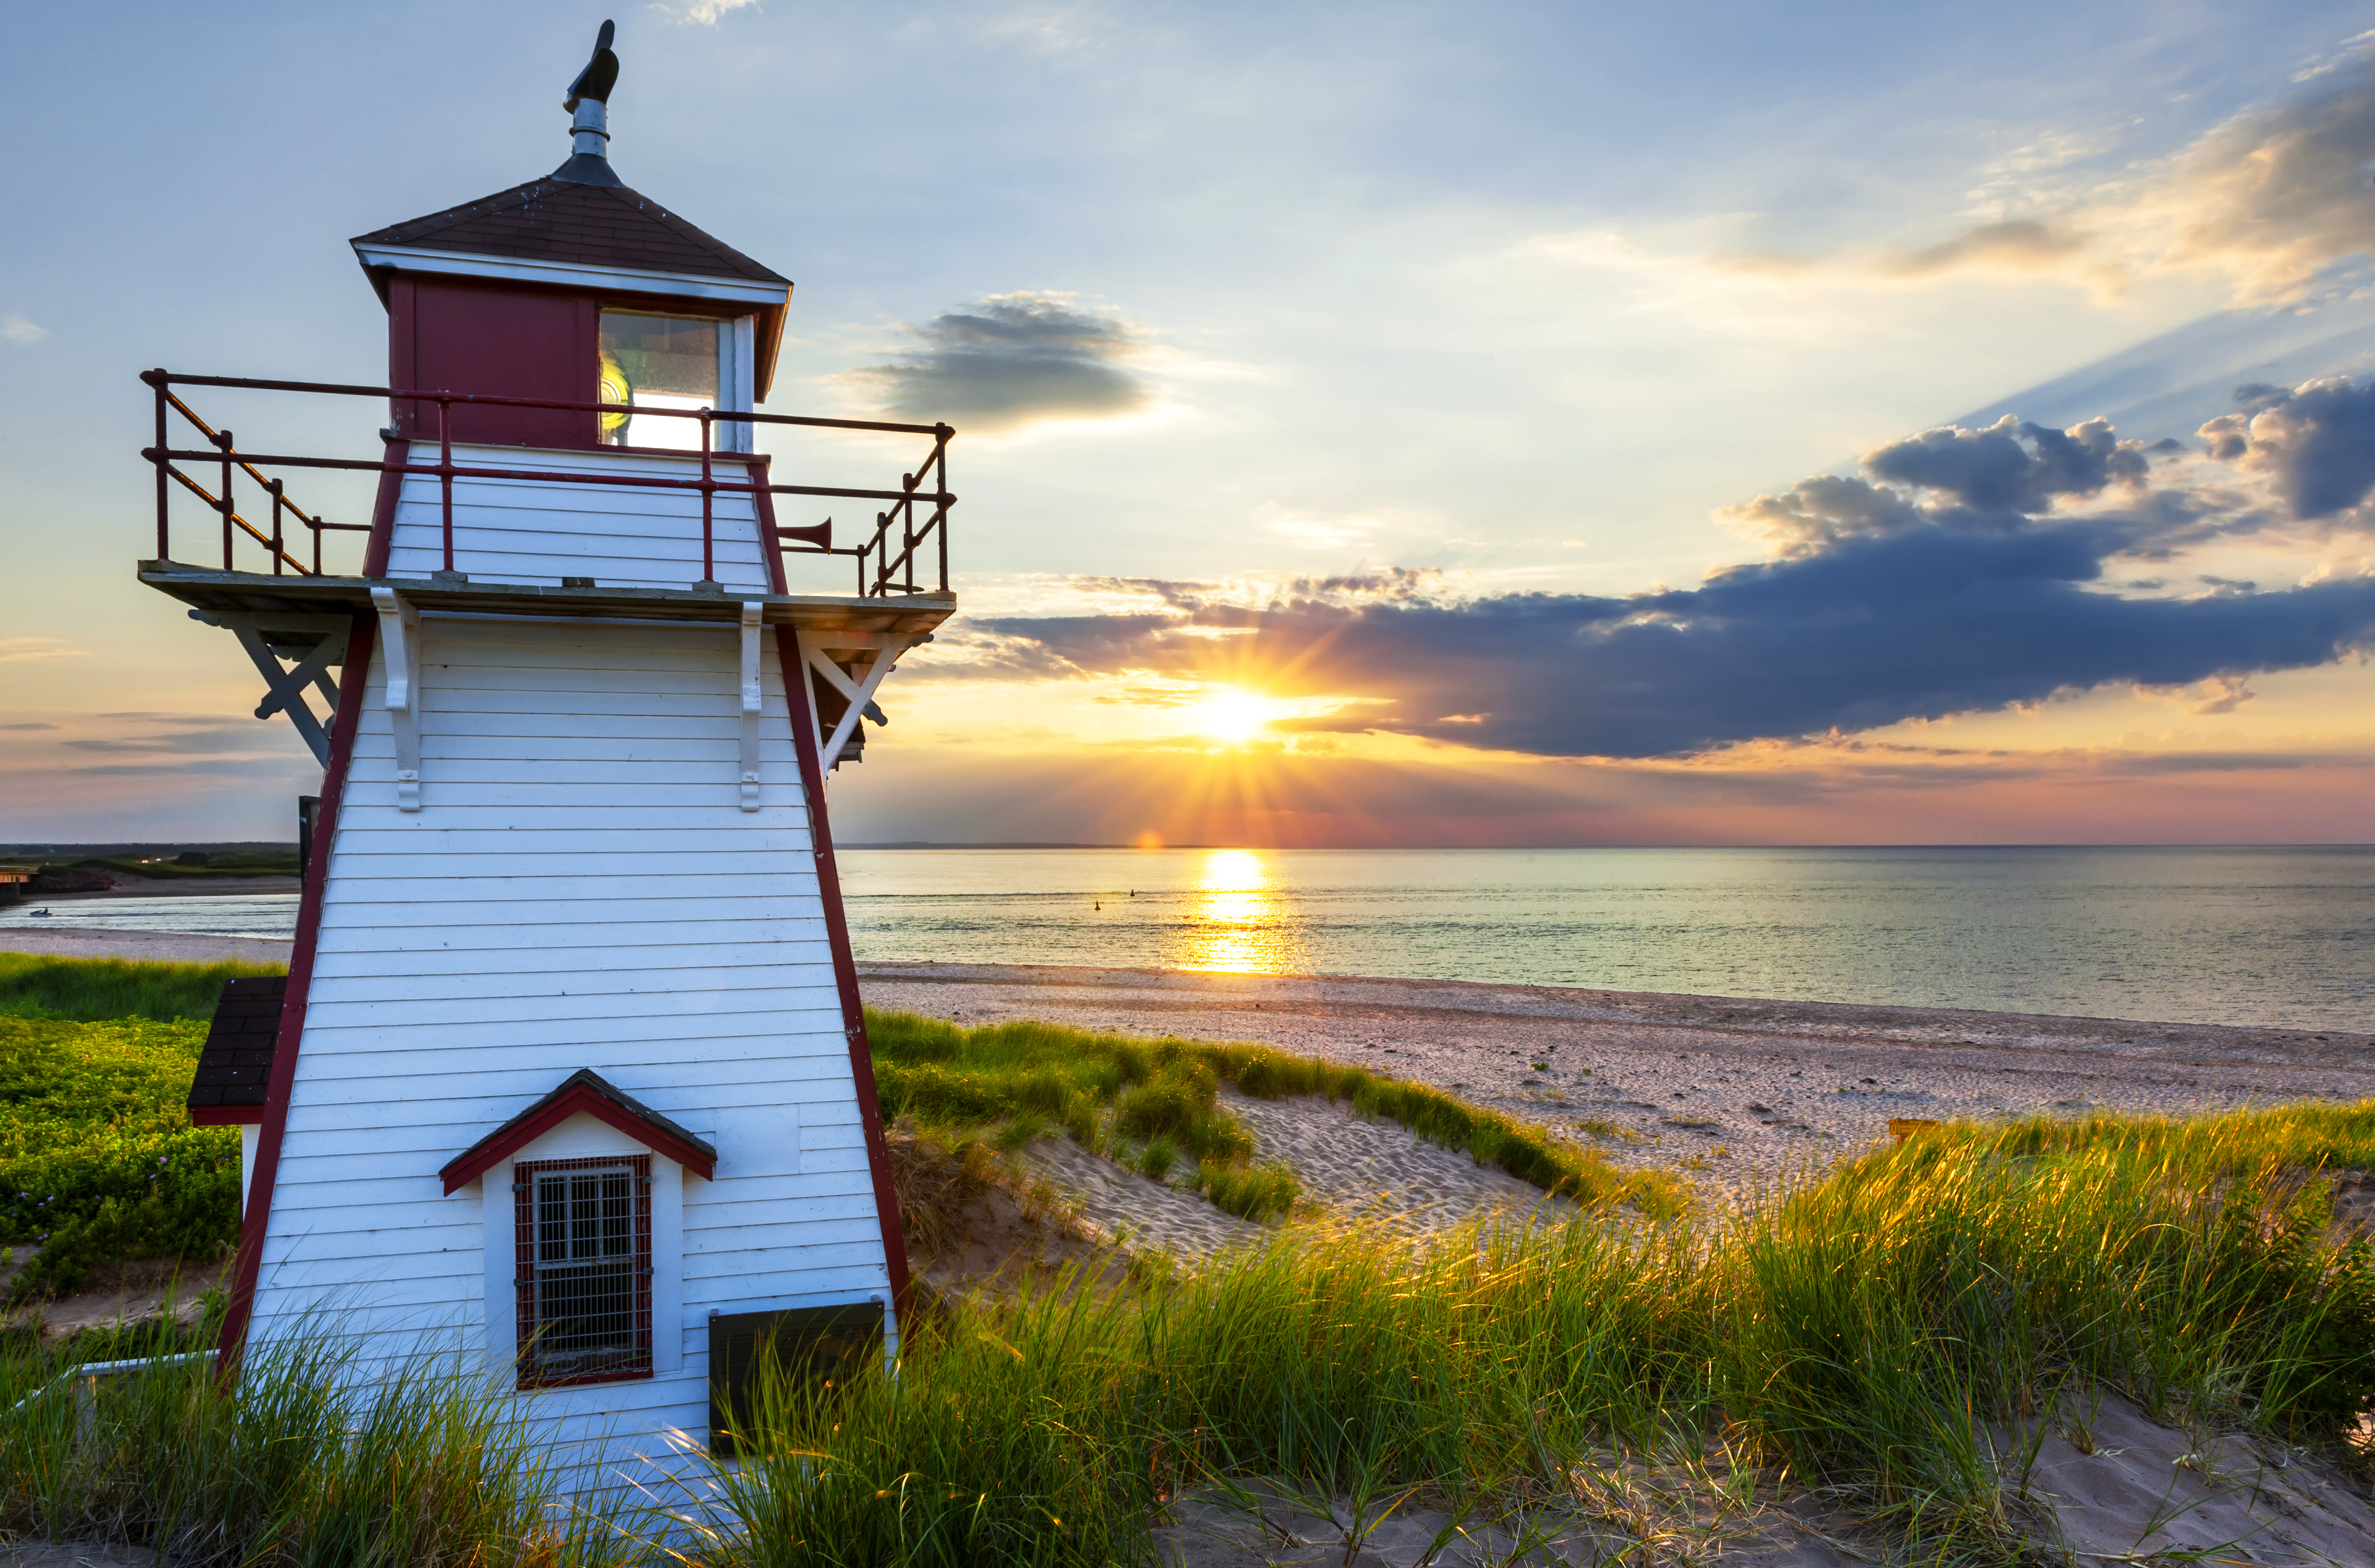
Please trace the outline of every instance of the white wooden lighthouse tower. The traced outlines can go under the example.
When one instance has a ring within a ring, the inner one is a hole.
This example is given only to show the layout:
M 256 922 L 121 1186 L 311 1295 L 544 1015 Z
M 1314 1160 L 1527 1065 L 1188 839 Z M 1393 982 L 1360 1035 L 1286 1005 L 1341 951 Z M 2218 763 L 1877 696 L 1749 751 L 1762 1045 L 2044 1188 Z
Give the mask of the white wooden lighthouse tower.
M 562 1426 L 650 1453 L 664 1433 L 726 1428 L 753 1337 L 863 1351 L 894 1341 L 906 1272 L 825 812 L 823 779 L 863 742 L 862 716 L 896 657 L 946 619 L 947 429 L 759 416 L 791 285 L 620 181 L 607 159 L 606 104 L 618 72 L 609 28 L 569 97 L 575 152 L 554 174 L 353 242 L 391 324 L 387 387 L 333 387 L 148 372 L 158 401 L 159 550 L 140 576 L 238 636 L 268 686 L 259 715 L 288 713 L 324 763 L 289 980 L 233 984 L 192 1096 L 197 1119 L 246 1129 L 245 1216 L 225 1355 L 335 1327 L 389 1356 L 457 1350 Z M 193 387 L 386 398 L 382 458 L 259 456 L 203 419 Z M 751 437 L 767 423 L 883 433 L 924 460 L 880 490 L 782 483 Z M 322 564 L 340 528 L 300 503 L 309 468 L 380 470 L 360 565 Z M 878 514 L 853 547 L 775 522 L 782 498 L 832 496 Z M 856 593 L 789 592 L 786 569 L 850 571 Z

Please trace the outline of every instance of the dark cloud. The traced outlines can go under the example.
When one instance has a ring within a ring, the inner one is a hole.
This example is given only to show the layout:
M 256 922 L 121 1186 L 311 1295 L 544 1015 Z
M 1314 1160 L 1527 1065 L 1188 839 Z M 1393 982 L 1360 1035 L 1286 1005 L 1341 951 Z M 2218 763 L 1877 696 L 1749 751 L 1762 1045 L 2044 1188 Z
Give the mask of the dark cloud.
M 2295 517 L 2306 520 L 2326 519 L 2358 505 L 2375 487 L 2375 381 L 2362 386 L 2345 376 L 2310 382 L 2294 390 L 2254 384 L 2237 389 L 2241 410 L 2210 421 L 2200 429 L 2211 455 L 2272 477 Z
M 0 731 L 19 732 L 44 731 L 53 731 L 63 728 L 59 725 L 49 723 L 18 723 L 0 725 Z
M 1379 730 L 1542 755 L 1640 758 L 1685 755 L 1743 741 L 1817 736 L 2036 701 L 2110 683 L 2168 689 L 2217 681 L 2227 707 L 2248 697 L 2240 677 L 2327 663 L 2369 639 L 2375 623 L 2375 580 L 2343 577 L 2263 594 L 2238 582 L 2194 598 L 2125 596 L 2105 579 L 2106 564 L 2259 526 L 2259 514 L 2178 485 L 2148 492 L 2145 454 L 2098 420 L 2057 432 L 2009 419 L 1987 430 L 1930 431 L 1870 454 L 1864 477 L 1820 477 L 1736 512 L 1778 536 L 1779 558 L 1720 571 L 1697 588 L 1622 597 L 1526 593 L 1459 600 L 1418 573 L 1300 584 L 1264 606 L 1233 602 L 1197 584 L 1160 586 L 1168 613 L 1117 618 L 1009 619 L 985 623 L 1009 670 L 1047 676 L 1139 669 L 1171 676 L 1258 679 L 1277 690 L 1354 698 L 1341 718 L 1306 722 L 1309 731 Z M 2315 383 L 2254 419 L 2283 417 L 2326 383 Z
M 1135 411 L 1150 402 L 1150 391 L 1126 367 L 1143 347 L 1118 320 L 1077 307 L 1061 296 L 1021 293 L 998 296 L 910 329 L 916 347 L 900 361 L 857 371 L 855 377 L 873 390 L 887 412 L 916 421 L 942 420 L 978 431 L 995 431 L 1049 418 L 1104 418 Z
M 2094 496 L 2114 482 L 2133 483 L 2145 477 L 2148 461 L 2140 443 L 2119 442 L 2108 421 L 2097 419 L 2062 431 L 2006 416 L 1991 427 L 1976 430 L 1950 427 L 1935 429 L 1878 449 L 1863 460 L 1864 468 L 1876 479 L 1940 491 L 1979 510 L 2032 513 L 2045 510 L 2056 498 Z

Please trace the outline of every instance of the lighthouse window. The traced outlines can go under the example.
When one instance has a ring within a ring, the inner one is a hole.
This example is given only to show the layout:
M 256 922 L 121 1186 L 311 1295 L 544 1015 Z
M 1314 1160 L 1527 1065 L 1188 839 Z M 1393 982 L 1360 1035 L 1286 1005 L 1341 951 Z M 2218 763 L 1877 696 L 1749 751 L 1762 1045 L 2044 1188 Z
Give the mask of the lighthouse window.
M 608 1157 L 522 1163 L 514 1167 L 518 1263 L 518 1362 L 522 1387 L 647 1375 L 652 1370 L 649 1156 L 628 1159 Z
M 597 401 L 642 409 L 721 408 L 721 349 L 732 333 L 716 320 L 606 311 L 600 316 L 600 386 Z M 599 415 L 602 442 L 612 445 L 697 450 L 702 442 L 698 420 L 619 412 Z M 712 442 L 721 450 L 728 446 L 724 427 L 716 427 Z

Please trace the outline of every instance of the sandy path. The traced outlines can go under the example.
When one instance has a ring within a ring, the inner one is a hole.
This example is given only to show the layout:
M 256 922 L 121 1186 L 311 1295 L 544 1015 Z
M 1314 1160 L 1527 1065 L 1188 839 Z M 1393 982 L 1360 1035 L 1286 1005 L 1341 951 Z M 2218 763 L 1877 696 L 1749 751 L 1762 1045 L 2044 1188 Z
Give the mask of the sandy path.
M 1223 1089 L 1222 1101 L 1255 1135 L 1257 1161 L 1282 1161 L 1296 1170 L 1308 1197 L 1348 1218 L 1378 1218 L 1429 1227 L 1459 1222 L 1483 1210 L 1537 1208 L 1546 1201 L 1540 1189 L 1497 1170 L 1477 1165 L 1469 1156 L 1426 1141 L 1395 1122 L 1360 1118 L 1341 1103 L 1311 1096 L 1266 1102 Z M 1560 1209 L 1571 1207 L 1563 1200 L 1551 1200 Z
M 1693 1167 L 1696 1179 L 1731 1191 L 1885 1138 L 1890 1117 L 1981 1117 L 2095 1107 L 2175 1114 L 2282 1100 L 2375 1096 L 2375 1036 L 2342 1033 L 1400 980 L 1217 975 L 1162 971 L 875 962 L 859 965 L 868 1003 L 976 1023 L 1024 1018 L 1119 1032 L 1262 1042 L 1424 1081 L 1573 1135 L 1591 1138 L 1620 1164 Z
M 1383 1220 L 1400 1228 L 1423 1230 L 1458 1223 L 1483 1211 L 1536 1208 L 1546 1203 L 1542 1192 L 1497 1170 L 1480 1167 L 1468 1156 L 1423 1140 L 1397 1123 L 1360 1118 L 1340 1103 L 1311 1096 L 1265 1102 L 1223 1088 L 1222 1101 L 1254 1133 L 1256 1162 L 1282 1161 L 1296 1171 L 1307 1202 L 1343 1218 Z M 1058 1189 L 1103 1233 L 1135 1247 L 1159 1247 L 1186 1261 L 1260 1237 L 1263 1230 L 1216 1208 L 1199 1194 L 1130 1172 L 1060 1136 L 1036 1140 L 1021 1156 L 1027 1171 Z M 1566 1200 L 1547 1200 L 1563 1210 Z

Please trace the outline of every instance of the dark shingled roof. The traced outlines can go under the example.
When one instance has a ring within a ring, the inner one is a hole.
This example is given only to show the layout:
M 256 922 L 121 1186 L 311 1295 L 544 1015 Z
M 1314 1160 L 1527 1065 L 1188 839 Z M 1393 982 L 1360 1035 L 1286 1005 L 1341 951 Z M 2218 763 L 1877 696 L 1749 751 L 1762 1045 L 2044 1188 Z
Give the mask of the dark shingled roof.
M 352 243 L 417 247 L 497 256 L 664 272 L 788 286 L 787 279 L 714 238 L 632 188 L 557 181 L 549 177 L 358 237 Z
M 194 1115 L 203 1111 L 231 1112 L 253 1108 L 260 1116 L 268 1084 L 287 982 L 286 975 L 230 980 L 225 984 L 197 1067 L 187 1105 Z

